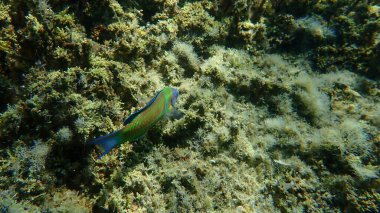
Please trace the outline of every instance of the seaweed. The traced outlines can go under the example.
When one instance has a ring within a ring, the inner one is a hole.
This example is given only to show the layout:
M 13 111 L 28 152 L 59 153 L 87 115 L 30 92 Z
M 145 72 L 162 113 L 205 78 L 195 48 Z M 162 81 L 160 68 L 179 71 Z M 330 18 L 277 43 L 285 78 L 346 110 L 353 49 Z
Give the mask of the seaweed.
M 242 0 L 192 1 L 160 0 L 128 1 L 84 1 L 28 0 L 24 1 L 3 1 L 0 5 L 0 168 L 0 210 L 6 212 L 95 212 L 99 211 L 194 212 L 249 212 L 253 211 L 288 212 L 302 211 L 309 212 L 378 212 L 380 204 L 379 179 L 380 116 L 378 76 L 379 72 L 380 10 L 375 1 Z M 164 86 L 173 86 L 180 91 L 177 108 L 185 115 L 179 120 L 164 120 L 154 127 L 142 139 L 124 144 L 99 160 L 95 160 L 96 152 L 89 144 L 92 139 L 121 128 L 126 117 L 143 106 L 148 99 Z

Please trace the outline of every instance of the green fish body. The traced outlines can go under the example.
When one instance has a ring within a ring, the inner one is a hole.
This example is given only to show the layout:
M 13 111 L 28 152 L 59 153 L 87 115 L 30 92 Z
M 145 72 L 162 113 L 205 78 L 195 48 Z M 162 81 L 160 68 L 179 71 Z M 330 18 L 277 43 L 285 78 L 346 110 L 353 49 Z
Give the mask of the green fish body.
M 131 142 L 136 140 L 140 138 L 155 124 L 164 117 L 169 116 L 178 116 L 178 112 L 175 110 L 174 105 L 177 99 L 179 94 L 177 89 L 169 87 L 165 87 L 165 88 L 158 92 L 150 102 L 144 107 L 131 115 L 125 120 L 124 124 L 125 126 L 121 129 L 104 136 L 97 138 L 90 143 L 97 146 L 101 151 L 102 149 L 102 154 L 97 158 L 100 158 L 109 152 L 113 148 L 118 145 L 125 142 Z

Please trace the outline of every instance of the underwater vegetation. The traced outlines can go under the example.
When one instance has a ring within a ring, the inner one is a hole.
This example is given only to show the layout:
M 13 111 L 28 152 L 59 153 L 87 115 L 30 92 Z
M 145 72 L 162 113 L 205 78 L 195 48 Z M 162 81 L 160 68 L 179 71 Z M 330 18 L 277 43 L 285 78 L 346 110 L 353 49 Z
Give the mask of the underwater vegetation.
M 376 0 L 221 0 L 205 1 L 156 0 L 124 1 L 112 0 L 78 1 L 36 0 L 14 1 L 4 0 L 0 5 L 0 212 L 282 212 L 380 212 L 380 85 L 380 6 Z M 181 95 L 175 106 L 185 115 L 179 120 L 163 120 L 149 130 L 145 137 L 133 142 L 125 143 L 98 160 L 96 150 L 90 144 L 91 140 L 122 128 L 124 120 L 131 114 L 142 108 L 164 86 L 176 87 Z

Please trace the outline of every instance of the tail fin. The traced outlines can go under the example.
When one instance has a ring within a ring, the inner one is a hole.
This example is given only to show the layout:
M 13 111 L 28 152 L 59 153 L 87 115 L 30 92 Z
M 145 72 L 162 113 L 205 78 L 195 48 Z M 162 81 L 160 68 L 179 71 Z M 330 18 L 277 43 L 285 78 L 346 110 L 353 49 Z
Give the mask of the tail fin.
M 120 131 L 116 131 L 107 135 L 99 137 L 89 143 L 94 145 L 99 149 L 100 149 L 102 153 L 96 158 L 99 159 L 109 152 L 112 148 L 116 146 L 120 141 L 121 143 L 121 139 L 117 133 Z

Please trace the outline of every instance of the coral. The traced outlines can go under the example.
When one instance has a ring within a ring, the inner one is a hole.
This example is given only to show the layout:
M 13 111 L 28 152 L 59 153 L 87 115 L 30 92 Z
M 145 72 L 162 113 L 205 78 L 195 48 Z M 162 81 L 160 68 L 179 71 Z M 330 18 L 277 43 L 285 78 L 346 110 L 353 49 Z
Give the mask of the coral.
M 316 84 L 316 80 L 307 76 L 300 76 L 295 82 L 297 86 L 301 88 L 297 93 L 297 97 L 302 105 L 300 108 L 300 112 L 304 113 L 308 117 L 320 125 L 322 125 L 324 121 L 328 119 L 328 111 L 330 107 L 330 102 L 327 95 L 321 92 L 318 88 Z
M 51 192 L 51 197 L 44 202 L 43 209 L 44 211 L 55 212 L 90 212 L 89 208 L 91 204 L 87 199 L 80 195 L 77 192 L 67 189 L 64 188 L 59 191 L 55 191 Z
M 52 179 L 46 172 L 45 161 L 49 152 L 50 147 L 41 141 L 34 141 L 33 146 L 29 148 L 23 145 L 22 141 L 18 141 L 13 145 L 15 146 L 14 150 L 8 152 L 8 158 L 2 161 L 4 167 L 2 173 L 3 177 L 2 180 L 1 187 L 11 186 L 10 189 L 14 188 L 14 192 L 9 192 L 14 194 L 29 197 L 24 201 L 35 202 L 40 201 L 44 196 L 46 190 L 52 183 Z M 11 200 L 16 199 L 14 195 Z M 19 202 L 15 201 L 16 205 Z M 12 202 L 10 205 L 13 206 Z
M 174 54 L 182 65 L 185 70 L 188 70 L 194 73 L 198 72 L 200 68 L 199 67 L 200 62 L 197 55 L 195 54 L 192 46 L 188 44 L 179 42 L 175 42 L 172 49 Z M 191 74 L 184 74 L 189 76 L 187 77 L 192 77 L 193 74 L 189 73 Z
M 257 49 L 260 47 L 262 47 L 258 49 L 263 49 L 268 45 L 267 43 L 265 33 L 266 35 L 266 26 L 263 19 L 260 20 L 260 21 L 256 23 L 252 23 L 248 21 L 243 22 L 239 22 L 237 28 L 238 28 L 240 37 L 242 38 L 247 45 L 246 49 L 251 51 Z
M 39 208 L 31 203 L 27 201 L 23 201 L 19 202 L 13 199 L 13 198 L 16 193 L 12 190 L 4 190 L 0 195 L 0 207 L 1 211 L 6 212 L 16 213 L 17 212 L 24 213 L 29 212 L 33 212 L 40 211 L 40 208 Z
M 57 135 L 56 133 L 57 140 L 64 142 L 69 141 L 72 139 L 73 134 L 71 130 L 67 127 L 62 127 L 62 128 L 58 130 Z
M 320 39 L 331 38 L 336 36 L 334 31 L 321 23 L 317 18 L 313 17 L 306 17 L 295 20 L 295 24 L 298 26 L 295 28 L 300 28 L 306 31 L 311 34 L 309 37 L 319 38 Z

